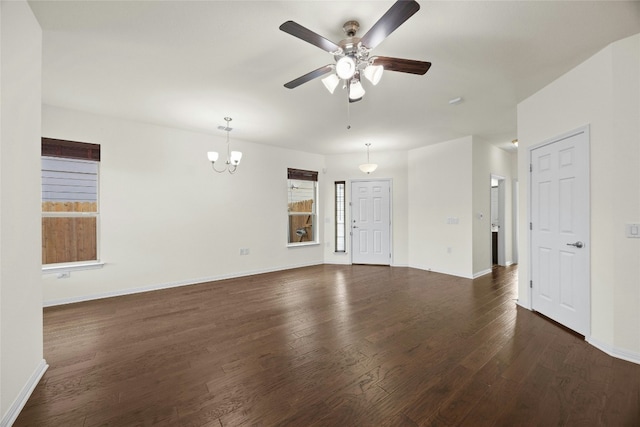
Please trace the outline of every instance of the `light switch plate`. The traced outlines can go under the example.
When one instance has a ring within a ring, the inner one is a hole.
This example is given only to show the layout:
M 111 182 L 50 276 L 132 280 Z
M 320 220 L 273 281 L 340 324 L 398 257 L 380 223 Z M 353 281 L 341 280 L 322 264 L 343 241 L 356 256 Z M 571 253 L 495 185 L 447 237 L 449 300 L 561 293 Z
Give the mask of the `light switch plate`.
M 626 237 L 631 238 L 640 238 L 640 224 L 636 223 L 628 223 L 630 224 L 626 224 Z

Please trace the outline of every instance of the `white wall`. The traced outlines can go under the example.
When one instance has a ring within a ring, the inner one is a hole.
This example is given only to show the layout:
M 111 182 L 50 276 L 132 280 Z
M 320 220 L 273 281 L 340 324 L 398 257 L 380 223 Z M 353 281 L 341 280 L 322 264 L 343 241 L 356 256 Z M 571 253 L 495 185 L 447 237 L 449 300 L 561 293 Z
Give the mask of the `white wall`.
M 614 43 L 520 104 L 518 108 L 519 170 L 528 170 L 528 147 L 584 125 L 590 125 L 591 173 L 591 342 L 612 354 L 640 362 L 640 243 L 640 239 L 625 238 L 625 223 L 640 222 L 640 99 L 640 34 Z M 529 174 L 520 174 L 519 283 L 519 304 L 530 308 L 530 294 L 527 286 L 529 274 L 529 236 L 527 228 L 527 213 L 529 194 Z
M 225 151 L 225 133 L 210 135 L 105 117 L 44 105 L 42 136 L 101 144 L 100 189 L 100 258 L 106 265 L 101 269 L 71 272 L 71 278 L 57 279 L 55 275 L 45 275 L 44 298 L 46 304 L 131 292 L 144 289 L 191 283 L 322 263 L 323 251 L 321 245 L 287 248 L 287 167 L 321 171 L 324 166 L 323 156 L 254 144 L 230 138 L 233 148 L 243 152 L 242 164 L 234 175 L 214 173 L 206 157 L 207 150 Z M 325 178 L 319 173 L 320 200 L 324 200 Z M 250 248 L 250 255 L 240 256 L 240 248 Z
M 412 267 L 465 277 L 473 277 L 472 211 L 472 148 L 473 140 L 470 136 L 413 150 L 408 153 L 408 219 L 409 265 Z M 458 224 L 448 224 L 448 218 L 457 218 Z
M 0 78 L 0 192 L 0 326 L 0 425 L 7 425 L 11 423 L 46 368 L 43 358 L 41 254 L 40 183 L 39 158 L 40 150 L 41 68 L 42 33 L 26 1 L 2 1 L 0 5 L 0 51 L 1 55 Z
M 326 263 L 335 264 L 348 264 L 352 261 L 350 251 L 351 245 L 349 223 L 351 216 L 351 211 L 348 203 L 351 197 L 350 186 L 351 180 L 375 179 L 392 179 L 392 266 L 408 266 L 407 223 L 408 208 L 407 201 L 407 153 L 394 151 L 378 152 L 372 144 L 370 155 L 371 162 L 379 165 L 376 171 L 369 175 L 362 173 L 357 167 L 366 160 L 364 145 L 361 153 L 342 155 L 326 156 L 326 172 L 324 178 L 326 189 L 323 204 L 325 208 L 324 259 Z M 347 238 L 346 243 L 347 253 L 334 253 L 335 218 L 334 211 L 334 181 L 346 181 L 346 204 Z
M 504 177 L 504 205 L 505 209 L 503 230 L 504 236 L 504 243 L 505 263 L 508 265 L 512 263 L 512 227 L 511 223 L 512 215 L 512 158 L 510 153 L 484 141 L 474 137 L 472 146 L 473 156 L 473 180 L 472 184 L 473 216 L 473 276 L 488 272 L 492 267 L 491 215 L 491 195 L 490 186 L 492 174 Z M 478 217 L 481 212 L 483 217 Z

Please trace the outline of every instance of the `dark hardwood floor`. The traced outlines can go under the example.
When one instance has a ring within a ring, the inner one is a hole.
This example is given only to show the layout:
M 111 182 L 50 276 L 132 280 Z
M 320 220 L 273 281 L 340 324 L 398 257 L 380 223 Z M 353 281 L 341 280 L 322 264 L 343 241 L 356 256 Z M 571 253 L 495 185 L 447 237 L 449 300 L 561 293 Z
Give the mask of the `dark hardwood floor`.
M 486 426 L 640 426 L 640 366 L 610 357 L 558 325 L 515 305 L 517 267 L 495 267 L 492 274 L 471 280 L 408 268 L 324 265 L 50 308 L 44 310 L 44 349 L 49 367 L 14 426 L 228 426 L 251 425 L 334 426 Z

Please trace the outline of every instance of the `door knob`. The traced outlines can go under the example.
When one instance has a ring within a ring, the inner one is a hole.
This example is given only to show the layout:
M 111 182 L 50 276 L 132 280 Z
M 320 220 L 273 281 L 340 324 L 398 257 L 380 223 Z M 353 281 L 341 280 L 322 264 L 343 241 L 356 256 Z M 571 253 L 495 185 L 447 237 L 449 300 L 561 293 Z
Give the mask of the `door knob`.
M 356 228 L 358 228 L 358 226 L 354 225 L 351 227 L 355 229 Z
M 585 245 L 582 243 L 584 242 L 578 241 L 574 243 L 567 243 L 568 246 L 573 246 L 577 248 L 581 248 Z

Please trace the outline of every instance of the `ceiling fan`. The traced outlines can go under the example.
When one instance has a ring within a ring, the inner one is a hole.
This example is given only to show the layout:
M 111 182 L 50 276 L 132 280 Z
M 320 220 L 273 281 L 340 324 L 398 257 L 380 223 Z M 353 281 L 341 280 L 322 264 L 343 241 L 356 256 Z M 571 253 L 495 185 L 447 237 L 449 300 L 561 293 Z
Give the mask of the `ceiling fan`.
M 356 21 L 348 21 L 342 26 L 347 38 L 336 44 L 293 21 L 287 21 L 278 28 L 283 31 L 320 48 L 333 55 L 335 60 L 335 64 L 328 64 L 301 76 L 285 84 L 286 88 L 293 89 L 313 79 L 330 74 L 321 81 L 332 94 L 341 81 L 347 89 L 350 103 L 361 100 L 365 93 L 361 83 L 362 75 L 375 86 L 380 80 L 384 70 L 423 75 L 429 70 L 432 63 L 428 62 L 382 56 L 370 56 L 372 50 L 421 8 L 416 1 L 398 0 L 391 7 L 362 38 L 355 37 L 360 24 Z

